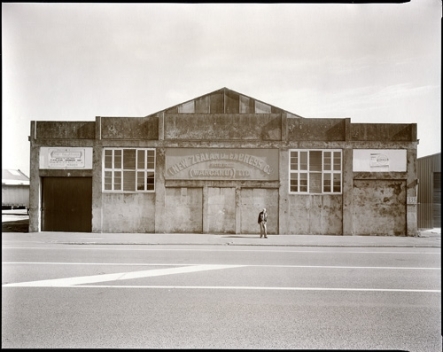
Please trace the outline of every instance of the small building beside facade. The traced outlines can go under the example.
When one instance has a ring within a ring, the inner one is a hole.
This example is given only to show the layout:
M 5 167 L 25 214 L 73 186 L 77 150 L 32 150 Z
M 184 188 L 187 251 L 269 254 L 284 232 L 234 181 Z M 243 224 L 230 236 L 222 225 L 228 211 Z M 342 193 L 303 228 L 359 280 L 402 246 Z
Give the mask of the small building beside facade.
M 29 190 L 30 184 L 29 179 L 21 170 L 17 169 L 2 169 L 2 209 L 25 208 L 29 208 Z
M 437 228 L 441 228 L 441 153 L 440 153 L 418 158 L 417 161 L 417 175 L 419 180 L 418 189 L 418 228 L 422 229 Z
M 94 121 L 32 121 L 30 135 L 30 232 L 49 231 L 65 231 L 111 233 L 158 233 L 255 234 L 259 232 L 257 217 L 263 207 L 268 211 L 268 233 L 283 235 L 370 235 L 415 236 L 417 232 L 417 124 L 394 124 L 352 123 L 350 118 L 305 118 L 226 88 L 218 90 L 144 117 L 111 117 L 97 116 Z

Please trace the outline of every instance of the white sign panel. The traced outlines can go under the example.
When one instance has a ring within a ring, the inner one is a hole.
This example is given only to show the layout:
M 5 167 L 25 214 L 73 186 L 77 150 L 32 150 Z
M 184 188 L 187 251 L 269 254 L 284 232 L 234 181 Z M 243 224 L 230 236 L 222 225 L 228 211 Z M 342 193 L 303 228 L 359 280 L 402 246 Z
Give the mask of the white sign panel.
M 40 169 L 92 169 L 92 147 L 71 147 L 67 148 L 59 147 L 40 147 Z
M 353 172 L 407 172 L 407 150 L 391 149 L 353 149 Z

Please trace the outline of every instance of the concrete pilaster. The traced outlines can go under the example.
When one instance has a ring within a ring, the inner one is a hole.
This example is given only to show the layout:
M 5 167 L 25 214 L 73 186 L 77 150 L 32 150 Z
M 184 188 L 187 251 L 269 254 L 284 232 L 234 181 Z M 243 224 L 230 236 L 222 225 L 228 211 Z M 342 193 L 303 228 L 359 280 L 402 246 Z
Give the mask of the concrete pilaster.
M 30 161 L 30 176 L 29 199 L 29 232 L 41 232 L 41 181 L 39 173 L 39 160 L 40 148 L 34 145 L 33 139 L 36 126 L 36 122 L 31 122 Z
M 406 218 L 406 236 L 416 236 L 418 232 L 417 219 L 417 213 L 418 209 L 417 202 L 418 195 L 417 193 L 418 189 L 417 168 L 417 148 L 412 148 L 407 150 L 407 168 L 408 172 L 407 177 L 407 185 Z
M 288 149 L 280 149 L 279 172 L 280 181 L 279 188 L 279 203 L 278 212 L 279 222 L 278 220 L 279 227 L 278 232 L 282 235 L 287 234 L 291 234 L 289 228 L 289 201 L 288 197 L 289 193 L 289 154 Z
M 209 225 L 208 221 L 209 217 L 208 214 L 209 206 L 209 202 L 208 187 L 205 185 L 202 190 L 202 203 L 203 201 L 202 208 L 202 220 L 203 224 L 202 225 L 203 229 L 203 233 L 209 233 Z
M 343 235 L 353 235 L 353 170 L 353 150 L 350 148 L 344 148 L 342 158 L 343 161 L 342 188 L 343 204 L 342 218 L 343 224 Z
M 165 159 L 165 148 L 156 148 L 156 163 L 155 186 L 155 233 L 164 233 L 166 228 L 165 223 L 168 220 L 165 215 L 166 213 L 165 208 L 166 196 L 164 171 Z
M 102 210 L 103 212 L 102 198 L 103 194 L 102 189 L 103 185 L 102 184 L 103 180 L 102 175 L 102 162 L 103 148 L 100 142 L 93 147 L 93 159 L 92 182 L 92 233 L 101 233 L 103 226 L 102 222 L 103 217 Z

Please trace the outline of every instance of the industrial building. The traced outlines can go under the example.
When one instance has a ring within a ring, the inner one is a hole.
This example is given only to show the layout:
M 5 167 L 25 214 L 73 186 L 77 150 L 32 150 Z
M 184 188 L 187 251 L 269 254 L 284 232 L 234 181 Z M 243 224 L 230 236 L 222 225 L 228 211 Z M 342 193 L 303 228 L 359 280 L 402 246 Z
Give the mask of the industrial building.
M 268 232 L 272 235 L 367 235 L 416 236 L 417 230 L 417 124 L 394 124 L 352 123 L 350 118 L 306 118 L 229 89 L 223 88 L 143 117 L 97 116 L 94 121 L 30 121 L 30 232 L 49 231 L 69 231 L 107 233 L 162 233 L 253 234 L 260 232 L 256 218 L 263 207 L 268 211 Z
M 2 169 L 2 209 L 27 208 L 29 207 L 29 189 L 30 185 L 29 178 L 21 170 L 17 169 Z
M 441 153 L 440 153 L 418 158 L 417 161 L 417 176 L 419 180 L 418 189 L 418 228 L 422 229 L 437 228 L 441 227 Z

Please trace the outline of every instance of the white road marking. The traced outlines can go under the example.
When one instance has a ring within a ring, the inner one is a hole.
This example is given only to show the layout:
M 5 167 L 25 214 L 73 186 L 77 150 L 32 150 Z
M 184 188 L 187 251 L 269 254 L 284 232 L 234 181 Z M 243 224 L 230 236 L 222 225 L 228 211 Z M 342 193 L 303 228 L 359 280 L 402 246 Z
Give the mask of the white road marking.
M 441 290 L 409 289 L 388 289 L 366 288 L 338 288 L 316 287 L 268 287 L 246 286 L 182 286 L 138 285 L 85 285 L 77 286 L 61 285 L 59 286 L 52 286 L 50 287 L 93 288 L 122 288 L 127 289 L 131 288 L 140 289 L 192 289 L 215 290 L 260 290 L 295 291 L 346 291 L 369 292 L 401 292 L 424 293 L 441 293 Z M 13 284 L 4 285 L 4 286 L 11 287 L 16 287 L 21 285 Z M 32 286 L 35 287 L 48 287 L 46 286 Z
M 197 266 L 202 264 L 165 263 L 97 263 L 73 262 L 69 263 L 65 262 L 3 262 L 2 265 L 65 265 L 88 266 Z M 256 265 L 252 264 L 232 264 L 236 267 L 259 267 L 282 268 L 306 268 L 337 269 L 366 269 L 403 270 L 442 270 L 438 267 L 373 267 L 351 266 L 324 266 L 320 265 L 316 266 L 296 265 L 272 265 L 260 264 Z
M 118 273 L 77 277 L 43 280 L 8 284 L 2 285 L 2 287 L 71 287 L 76 285 L 80 285 L 93 283 L 124 280 L 167 275 L 213 270 L 225 269 L 239 267 L 242 265 L 197 265 L 195 266 L 191 266 L 174 268 L 151 270 Z
M 58 251 L 63 250 L 92 250 L 96 251 L 100 250 L 109 251 L 178 251 L 205 252 L 225 252 L 229 251 L 234 252 L 255 252 L 278 253 L 329 253 L 358 254 L 417 254 L 421 255 L 426 254 L 437 255 L 441 255 L 440 249 L 436 249 L 435 251 L 402 251 L 404 252 L 396 251 L 356 251 L 350 250 L 346 251 L 326 250 L 289 250 L 253 249 L 238 249 L 231 246 L 229 247 L 223 247 L 223 249 L 211 248 L 126 248 L 131 245 L 120 245 L 122 246 L 127 246 L 124 248 L 109 246 L 105 248 L 92 245 L 74 245 L 67 247 L 60 248 L 60 247 L 53 248 L 47 247 L 25 247 L 7 246 L 2 246 L 2 249 L 12 249 L 35 250 L 39 249 L 46 250 L 53 249 Z M 54 243 L 50 245 L 58 245 Z M 377 247 L 381 249 L 384 247 Z

